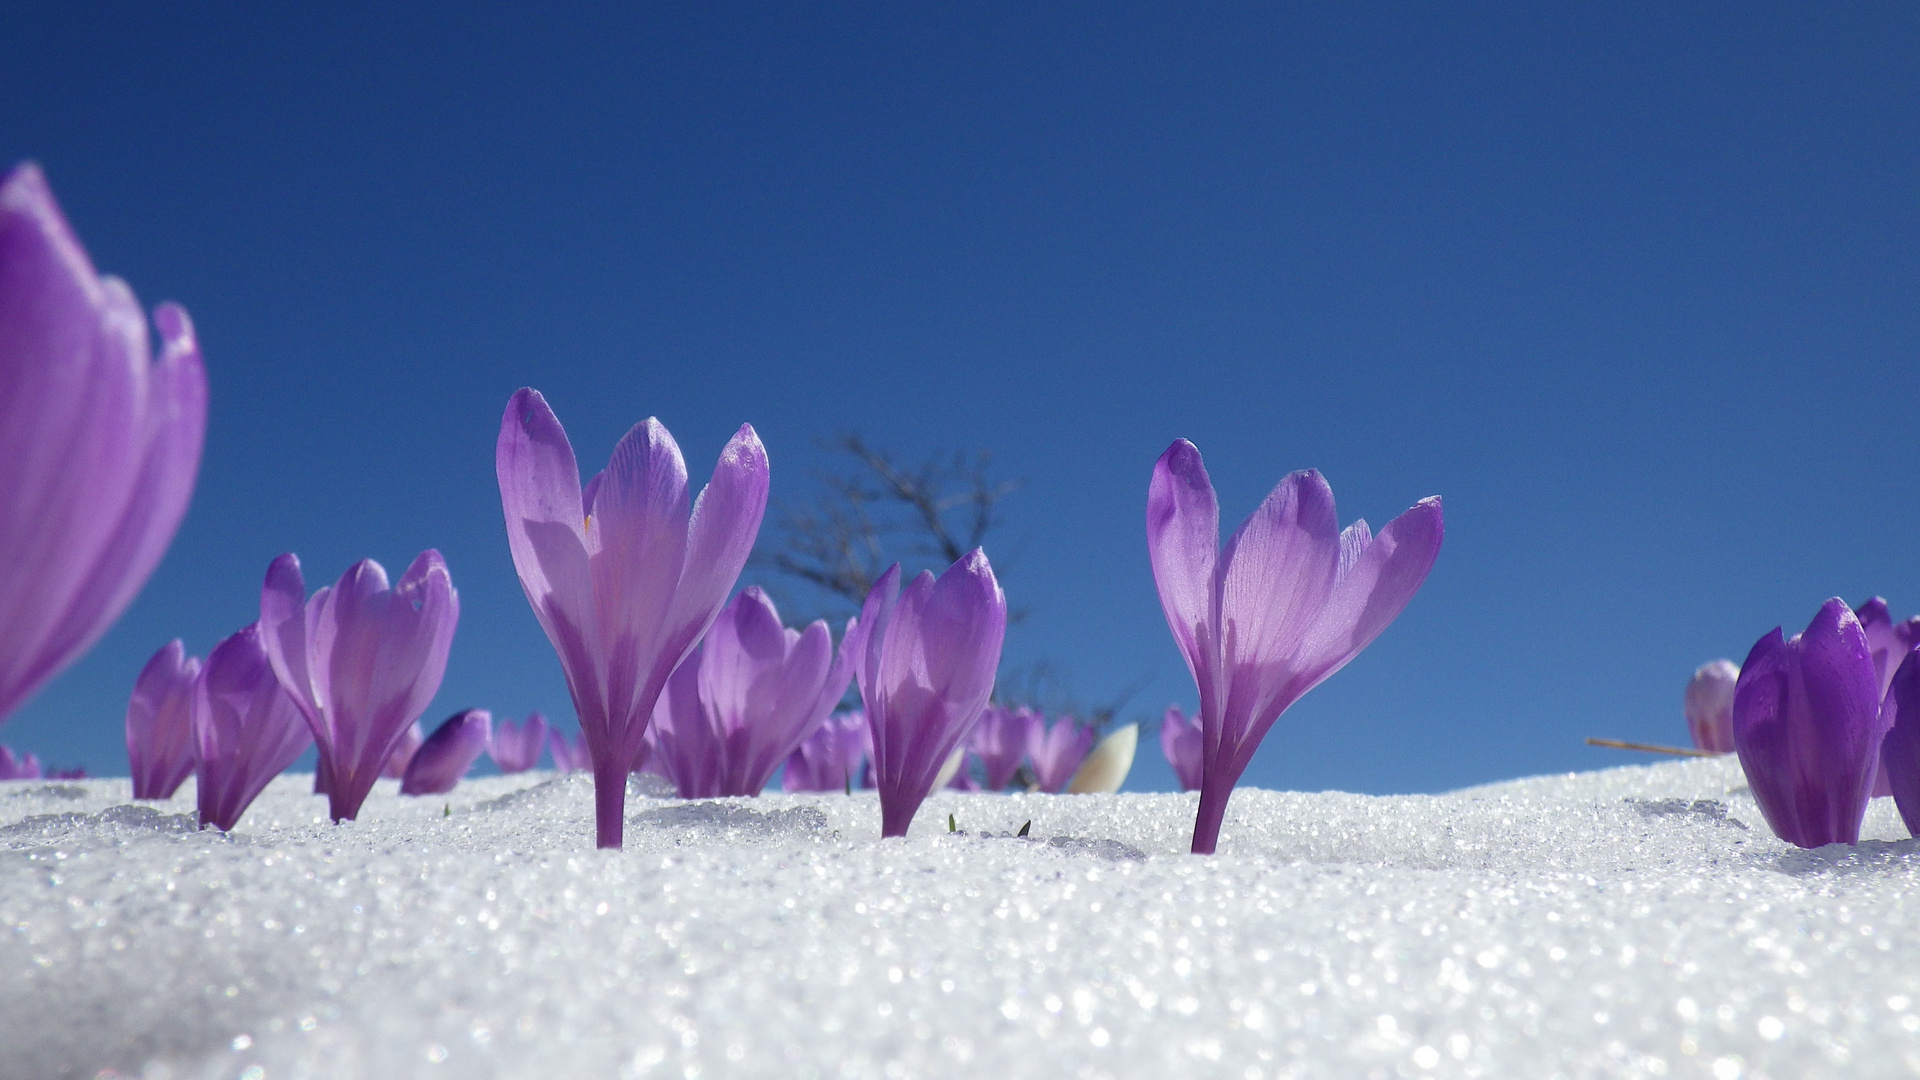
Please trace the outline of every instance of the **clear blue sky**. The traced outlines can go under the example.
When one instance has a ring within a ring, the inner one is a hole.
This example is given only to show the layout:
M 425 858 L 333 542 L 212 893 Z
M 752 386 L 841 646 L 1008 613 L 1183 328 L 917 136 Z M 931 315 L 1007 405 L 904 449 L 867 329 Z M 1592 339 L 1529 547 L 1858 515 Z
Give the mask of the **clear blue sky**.
M 559 669 L 521 594 L 506 548 L 491 460 L 502 406 L 521 384 L 546 393 L 591 472 L 632 422 L 658 414 L 703 481 L 728 434 L 750 420 L 770 447 L 776 501 L 809 498 L 820 436 L 853 429 L 910 459 L 947 448 L 989 448 L 1021 488 L 992 555 L 1028 620 L 1009 635 L 1008 661 L 1051 657 L 1090 700 L 1152 674 L 1137 713 L 1195 697 L 1154 598 L 1142 531 L 1151 463 L 1176 436 L 1197 442 L 1235 522 L 1289 469 L 1319 467 L 1351 517 L 1381 523 L 1426 494 L 1445 496 L 1448 540 L 1427 586 L 1375 646 L 1283 717 L 1246 776 L 1260 786 L 1408 793 L 1628 760 L 1581 744 L 1585 734 L 1680 742 L 1680 690 L 1695 664 L 1744 651 L 1777 623 L 1797 631 L 1826 597 L 1884 594 L 1901 617 L 1920 606 L 1920 11 L 1909 5 L 1272 6 L 918 5 L 494 10 L 215 3 L 127 9 L 81 4 L 19 7 L 0 40 L 0 163 L 37 158 L 99 266 L 193 312 L 214 395 L 205 462 L 187 523 L 143 595 L 102 643 L 0 728 L 0 741 L 100 773 L 125 772 L 121 715 L 139 666 L 171 636 L 200 652 L 250 619 L 269 559 L 296 550 L 315 586 L 366 555 L 397 571 L 428 545 L 447 554 L 464 610 L 434 720 L 466 705 L 572 719 Z M 1156 751 L 1144 747 L 1132 787 L 1173 785 Z

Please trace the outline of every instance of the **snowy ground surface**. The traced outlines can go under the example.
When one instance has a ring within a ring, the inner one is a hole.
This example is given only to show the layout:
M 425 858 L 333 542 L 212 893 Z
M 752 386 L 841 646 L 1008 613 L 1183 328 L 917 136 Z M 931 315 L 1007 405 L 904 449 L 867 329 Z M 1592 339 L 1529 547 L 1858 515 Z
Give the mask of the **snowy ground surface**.
M 305 776 L 279 779 L 230 837 L 193 831 L 191 784 L 170 804 L 129 805 L 126 780 L 0 783 L 0 1072 L 8 1077 L 285 1078 L 910 1077 L 1872 1077 L 1920 1074 L 1920 849 L 1880 799 L 1861 847 L 1798 852 L 1768 834 L 1733 762 L 1723 758 L 1530 779 L 1429 798 L 1239 791 L 1214 859 L 1184 855 L 1193 796 L 935 796 L 906 841 L 882 841 L 871 794 L 690 802 L 634 794 L 624 853 L 592 851 L 587 777 L 537 773 L 465 783 L 451 798 L 403 799 L 383 784 L 357 823 L 329 826 Z M 1032 840 L 1008 836 L 1031 819 Z

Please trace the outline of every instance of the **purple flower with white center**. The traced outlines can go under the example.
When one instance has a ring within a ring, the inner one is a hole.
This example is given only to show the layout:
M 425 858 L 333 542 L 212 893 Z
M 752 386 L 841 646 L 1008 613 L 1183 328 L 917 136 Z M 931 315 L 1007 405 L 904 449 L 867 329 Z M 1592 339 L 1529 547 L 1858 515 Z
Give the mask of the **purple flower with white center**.
M 782 788 L 789 792 L 841 791 L 870 785 L 863 775 L 871 737 L 864 714 L 858 710 L 833 714 L 789 755 L 783 769 Z
M 61 213 L 38 166 L 24 163 L 0 180 L 0 463 L 0 613 L 0 720 L 97 640 L 131 602 L 159 562 L 184 516 L 197 474 L 206 422 L 207 386 L 199 349 L 185 309 L 167 302 L 154 309 L 153 323 L 161 338 L 161 356 L 152 362 L 147 321 L 126 282 L 99 276 Z
M 1736 750 L 1754 796 L 1773 831 L 1784 840 L 1806 849 L 1832 843 L 1857 844 L 1889 716 L 1883 718 L 1872 658 L 1860 621 L 1846 604 L 1835 597 L 1824 604 L 1804 632 L 1787 641 L 1778 627 L 1758 641 L 1742 666 L 1735 695 L 1732 724 Z
M 983 551 L 976 549 L 950 566 L 938 579 L 924 571 L 902 590 L 899 565 L 891 566 L 869 591 L 850 648 L 872 738 L 871 760 L 882 809 L 882 837 L 904 837 L 913 818 L 955 750 L 980 715 L 992 690 L 1006 628 L 1006 601 Z
M 1228 800 L 1261 740 L 1284 710 L 1355 657 L 1398 615 L 1428 574 L 1442 544 L 1443 518 L 1439 497 L 1425 498 L 1373 536 L 1364 520 L 1340 530 L 1331 489 L 1316 470 L 1287 475 L 1221 549 L 1217 497 L 1198 450 L 1185 439 L 1176 441 L 1157 461 L 1150 486 L 1147 519 L 1149 553 L 1163 610 L 1199 690 L 1204 773 L 1191 851 L 1212 854 Z
M 1717 753 L 1731 753 L 1734 749 L 1731 721 L 1733 701 L 1740 668 L 1728 659 L 1718 659 L 1699 666 L 1685 689 L 1683 710 L 1693 744 L 1696 748 Z
M 155 653 L 138 678 L 126 712 L 125 727 L 134 799 L 170 799 L 195 767 L 193 712 L 194 683 L 202 665 L 199 658 L 187 655 L 181 641 L 176 639 Z
M 39 779 L 43 777 L 42 765 L 37 756 L 31 753 L 17 754 L 8 747 L 0 744 L 0 780 L 18 780 Z
M 270 662 L 257 624 L 250 625 L 221 642 L 211 651 L 193 686 L 192 710 L 196 765 L 199 824 L 230 831 L 262 790 L 313 743 L 311 730 L 297 703 L 283 688 Z
M 1078 724 L 1072 716 L 1061 716 L 1048 729 L 1035 728 L 1032 733 L 1029 754 L 1039 791 L 1056 794 L 1062 793 L 1094 745 L 1095 733 L 1092 727 Z
M 681 798 L 758 795 L 780 765 L 824 721 L 845 692 L 852 676 L 850 655 L 844 644 L 836 657 L 826 622 L 817 620 L 802 631 L 784 627 L 773 601 L 758 587 L 748 587 L 722 610 L 697 652 L 680 665 L 655 708 L 651 734 L 652 764 L 677 786 Z M 857 625 L 850 621 L 846 634 L 853 636 Z
M 457 713 L 444 722 L 427 738 L 413 755 L 404 773 L 400 790 L 401 795 L 443 794 L 453 790 L 478 758 L 489 749 L 492 736 L 492 716 L 487 709 L 471 709 Z
M 1161 728 L 1161 747 L 1183 791 L 1196 791 L 1202 788 L 1203 763 L 1202 758 L 1203 741 L 1198 713 L 1190 717 L 1177 706 L 1168 706 Z
M 687 469 L 676 442 L 656 418 L 637 424 L 617 445 L 607 467 L 582 489 L 576 457 L 561 425 L 537 390 L 521 389 L 508 402 L 497 443 L 496 464 L 511 554 L 528 600 L 559 656 L 593 763 L 598 847 L 621 847 L 627 775 L 639 759 L 650 718 L 669 678 L 711 626 L 751 551 L 765 510 L 769 478 L 766 452 L 750 425 L 743 425 L 722 451 L 711 481 L 690 508 Z
M 441 684 L 459 613 L 458 596 L 440 552 L 430 549 L 418 556 L 397 584 L 391 585 L 381 564 L 367 558 L 349 568 L 334 586 L 321 588 L 308 600 L 297 557 L 288 553 L 271 563 L 262 593 L 260 630 L 273 669 L 308 721 L 320 756 L 320 771 L 333 820 L 352 819 L 409 729 L 424 711 Z
M 1916 643 L 1894 667 L 1894 674 L 1881 703 L 1879 721 L 1886 730 L 1880 753 L 1880 776 L 1886 781 L 1903 821 L 1912 835 L 1920 836 L 1920 658 L 1920 643 Z
M 989 706 L 975 724 L 968 738 L 968 749 L 981 761 L 985 786 L 989 790 L 1002 791 L 1012 782 L 1036 735 L 1045 724 L 1042 715 L 1027 706 L 1011 707 Z
M 489 752 L 502 774 L 511 774 L 531 770 L 538 765 L 547 743 L 549 728 L 541 713 L 533 712 L 522 725 L 503 718 L 495 728 Z
M 569 737 L 562 731 L 556 728 L 550 730 L 550 750 L 557 772 L 591 771 L 592 761 L 584 736 Z

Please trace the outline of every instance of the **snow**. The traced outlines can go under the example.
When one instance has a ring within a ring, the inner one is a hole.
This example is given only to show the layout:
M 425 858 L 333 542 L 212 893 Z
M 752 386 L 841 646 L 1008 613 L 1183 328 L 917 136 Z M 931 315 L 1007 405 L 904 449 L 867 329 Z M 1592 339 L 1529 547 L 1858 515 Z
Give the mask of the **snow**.
M 534 773 L 466 782 L 449 796 L 403 799 L 384 781 L 357 822 L 332 827 L 304 775 L 279 778 L 229 837 L 191 829 L 192 783 L 168 804 L 129 805 L 126 780 L 0 783 L 0 1073 L 10 1077 L 238 1078 L 907 1077 L 1872 1077 L 1920 1074 L 1920 903 L 1908 903 L 1919 853 L 1886 799 L 1875 803 L 1860 847 L 1798 852 L 1768 834 L 1730 758 L 1523 780 L 1438 796 L 1377 797 L 1240 790 L 1215 858 L 1184 854 L 1194 795 L 935 795 L 905 841 L 880 841 L 877 803 L 866 793 L 689 802 L 634 793 L 623 853 L 593 851 L 588 777 Z

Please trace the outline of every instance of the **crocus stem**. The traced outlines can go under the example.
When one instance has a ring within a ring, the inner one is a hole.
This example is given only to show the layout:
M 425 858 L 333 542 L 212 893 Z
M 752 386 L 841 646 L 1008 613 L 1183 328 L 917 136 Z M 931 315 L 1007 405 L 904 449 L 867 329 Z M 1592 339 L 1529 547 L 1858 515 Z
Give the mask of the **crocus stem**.
M 614 761 L 615 755 L 600 755 L 607 760 L 595 760 L 593 767 L 597 839 L 597 847 L 604 849 L 620 849 L 623 845 L 624 805 L 630 759 Z
M 912 820 L 919 806 L 919 801 L 915 800 L 909 807 L 887 802 L 882 802 L 882 838 L 906 837 Z
M 1231 781 L 1225 783 L 1203 783 L 1191 846 L 1191 853 L 1211 855 L 1215 853 L 1218 837 L 1233 785 Z

